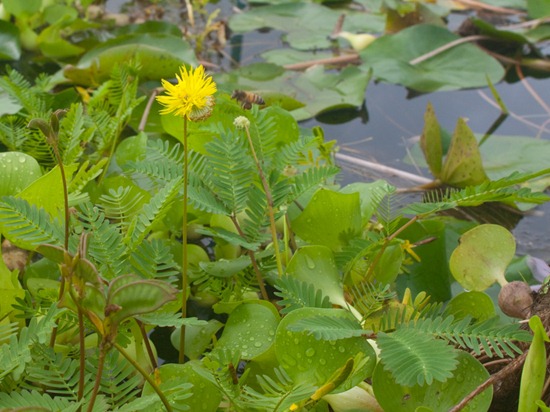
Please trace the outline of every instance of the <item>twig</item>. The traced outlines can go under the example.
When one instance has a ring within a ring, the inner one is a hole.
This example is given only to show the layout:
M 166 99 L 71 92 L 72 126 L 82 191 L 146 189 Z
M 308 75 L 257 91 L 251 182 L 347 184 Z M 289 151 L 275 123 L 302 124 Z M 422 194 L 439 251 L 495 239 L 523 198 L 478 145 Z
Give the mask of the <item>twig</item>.
M 491 11 L 496 13 L 507 14 L 522 14 L 525 12 L 513 9 L 494 6 L 481 2 L 474 0 L 454 0 L 457 2 L 469 7 L 486 10 Z
M 498 372 L 492 375 L 483 383 L 476 388 L 469 394 L 458 404 L 453 407 L 449 412 L 458 412 L 462 410 L 468 403 L 487 388 L 495 383 L 500 379 L 512 373 L 524 364 L 528 351 L 526 351 L 521 355 L 516 358 L 509 364 Z
M 432 182 L 432 180 L 424 177 L 420 176 L 404 171 L 387 166 L 350 156 L 339 153 L 335 153 L 335 159 L 351 163 L 355 165 L 365 167 L 382 173 L 396 176 L 402 178 L 406 179 L 415 183 L 422 184 L 427 184 Z
M 435 56 L 444 52 L 461 44 L 481 40 L 486 40 L 492 38 L 484 35 L 471 35 L 473 36 L 462 37 L 460 38 L 445 44 L 429 52 L 414 59 L 409 61 L 409 65 L 416 65 Z
M 351 53 L 345 55 L 332 57 L 328 58 L 320 59 L 297 63 L 285 65 L 283 67 L 288 70 L 301 70 L 306 69 L 315 65 L 332 64 L 358 64 L 360 61 L 358 53 Z
M 138 127 L 138 131 L 143 131 L 145 128 L 150 111 L 153 103 L 157 96 L 159 92 L 158 88 L 155 88 L 151 94 L 143 113 Z
M 539 105 L 549 114 L 550 114 L 550 108 L 526 80 L 523 74 L 523 72 L 519 64 L 516 64 L 515 68 L 517 74 L 521 81 L 521 83 Z

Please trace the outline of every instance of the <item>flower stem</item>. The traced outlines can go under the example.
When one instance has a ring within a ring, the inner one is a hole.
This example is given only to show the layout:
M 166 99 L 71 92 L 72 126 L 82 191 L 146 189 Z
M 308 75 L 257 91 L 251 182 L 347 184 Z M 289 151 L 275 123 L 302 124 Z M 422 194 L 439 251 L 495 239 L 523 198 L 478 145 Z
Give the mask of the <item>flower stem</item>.
M 168 400 L 165 395 L 152 377 L 141 367 L 139 363 L 134 360 L 120 345 L 115 342 L 113 345 L 132 365 L 145 379 L 151 386 L 155 392 L 156 392 L 164 406 L 167 412 L 172 412 L 172 408 Z
M 188 144 L 187 117 L 184 117 L 184 126 L 183 141 L 184 147 L 183 170 L 184 187 L 183 188 L 183 205 L 182 228 L 182 306 L 181 311 L 183 320 L 187 317 L 187 303 L 188 281 L 188 259 L 187 236 L 187 221 L 188 199 L 188 159 L 189 155 Z M 185 325 L 182 325 L 180 330 L 179 363 L 184 363 L 185 353 L 184 355 L 185 343 Z
M 88 405 L 87 412 L 92 412 L 95 402 L 99 389 L 102 375 L 105 362 L 105 358 L 108 350 L 107 346 L 103 340 L 100 345 L 99 351 L 98 366 L 97 370 L 96 377 L 93 389 Z
M 275 223 L 275 216 L 273 204 L 273 199 L 266 179 L 257 156 L 250 134 L 249 129 L 246 125 L 245 130 L 248 141 L 259 175 L 261 181 L 266 195 L 269 216 L 270 222 L 270 227 L 273 244 L 277 266 L 278 274 L 280 278 L 283 274 L 282 262 L 279 249 L 278 240 Z

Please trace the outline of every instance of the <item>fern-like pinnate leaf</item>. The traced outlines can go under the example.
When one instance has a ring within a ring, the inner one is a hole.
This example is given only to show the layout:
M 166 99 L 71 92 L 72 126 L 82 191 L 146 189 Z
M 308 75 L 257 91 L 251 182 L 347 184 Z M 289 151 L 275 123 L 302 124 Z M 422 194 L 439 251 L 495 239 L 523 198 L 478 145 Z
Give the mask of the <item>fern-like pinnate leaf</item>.
M 383 308 L 385 302 L 386 302 L 396 297 L 396 293 L 390 290 L 390 285 L 378 284 L 373 284 L 364 282 L 355 285 L 350 289 L 350 293 L 353 299 L 353 305 L 365 319 L 375 312 Z
M 257 379 L 262 392 L 249 386 L 245 386 L 241 397 L 238 402 L 245 410 L 256 411 L 267 411 L 280 412 L 289 410 L 291 406 L 309 398 L 316 390 L 315 386 L 306 382 L 294 383 L 285 371 L 281 368 L 275 368 L 273 377 L 266 375 L 258 375 Z
M 0 392 L 0 404 L 4 410 L 15 411 L 13 410 L 41 411 L 77 412 L 83 405 L 79 402 L 73 402 L 69 399 L 60 397 L 54 398 L 46 394 L 42 394 L 35 390 L 29 391 L 23 390 L 21 391 L 15 391 L 8 394 Z
M 11 335 L 8 342 L 0 346 L 0 384 L 7 375 L 11 374 L 14 381 L 18 381 L 24 373 L 27 364 L 32 361 L 31 351 L 35 345 L 43 345 L 48 341 L 55 323 L 55 317 L 60 311 L 54 304 L 39 322 L 36 318 L 32 318 L 28 326 L 21 329 L 19 336 Z
M 5 196 L 0 199 L 0 230 L 4 236 L 14 243 L 28 249 L 32 249 L 41 244 L 51 244 L 61 246 L 63 243 L 64 236 L 58 221 L 52 219 L 45 210 L 30 204 L 25 200 L 10 196 Z
M 139 387 L 141 383 L 139 375 L 127 360 L 118 354 L 120 353 L 113 350 L 107 354 L 101 379 L 99 392 L 104 396 L 109 405 L 111 410 L 115 409 L 127 403 L 136 398 L 141 391 Z M 97 357 L 88 358 L 87 368 L 88 373 L 95 377 L 97 374 Z
M 550 173 L 550 169 L 545 169 L 541 171 L 532 173 L 526 173 L 514 172 L 508 176 L 495 181 L 486 182 L 477 186 L 473 186 L 460 190 L 450 190 L 438 199 L 432 199 L 427 203 L 411 203 L 400 211 L 404 214 L 413 214 L 425 216 L 458 207 L 465 207 L 478 206 L 484 203 L 491 202 L 521 202 L 539 204 L 549 201 L 550 197 L 543 193 L 537 192 L 533 192 L 528 188 L 518 188 L 517 185 L 527 181 Z
M 183 182 L 181 178 L 177 178 L 168 183 L 163 187 L 152 197 L 148 203 L 144 205 L 140 213 L 135 214 L 131 221 L 126 235 L 124 241 L 130 251 L 134 251 L 148 234 L 155 223 L 161 220 L 166 214 L 178 195 Z
M 524 342 L 530 342 L 532 337 L 528 331 L 520 329 L 517 324 L 499 325 L 497 317 L 480 323 L 472 323 L 472 319 L 468 317 L 455 321 L 453 316 L 443 317 L 439 316 L 434 318 L 419 319 L 414 326 L 410 324 L 403 327 L 413 328 L 423 333 L 445 339 L 462 348 L 472 350 L 478 355 L 484 352 L 491 357 L 495 355 L 501 358 L 506 355 L 513 357 L 522 353 L 521 349 L 514 343 L 519 341 Z
M 340 169 L 334 166 L 326 165 L 328 166 L 319 166 L 310 168 L 294 177 L 294 183 L 292 190 L 291 200 L 296 200 L 303 194 L 311 190 L 314 191 L 334 177 L 340 170 Z
M 164 280 L 173 284 L 177 282 L 181 271 L 180 267 L 174 260 L 173 255 L 167 242 L 158 239 L 154 239 L 150 241 L 145 241 L 138 245 L 129 257 L 129 261 L 133 269 L 133 272 L 145 278 L 155 278 Z
M 282 298 L 277 304 L 284 307 L 281 312 L 285 314 L 297 309 L 305 307 L 330 308 L 332 305 L 328 296 L 324 295 L 320 289 L 316 289 L 314 285 L 300 280 L 294 277 L 288 276 L 283 276 L 277 280 L 275 286 L 279 291 L 274 293 L 275 295 Z
M 81 208 L 82 210 L 79 216 L 84 228 L 90 235 L 88 239 L 88 253 L 90 258 L 96 265 L 99 271 L 105 278 L 110 279 L 127 272 L 130 267 L 127 258 L 127 251 L 124 245 L 121 231 L 119 227 L 105 219 L 104 213 L 100 212 L 98 208 L 86 202 Z
M 289 330 L 299 332 L 306 331 L 317 339 L 320 340 L 334 340 L 345 339 L 365 335 L 368 331 L 363 330 L 360 325 L 356 320 L 342 317 L 313 316 L 297 321 L 288 327 Z
M 139 212 L 139 208 L 145 196 L 142 192 L 135 190 L 130 186 L 125 186 L 114 189 L 110 189 L 108 194 L 103 194 L 99 199 L 99 206 L 104 213 L 107 219 L 115 221 L 119 223 L 123 229 L 129 225 L 132 217 Z
M 60 126 L 58 139 L 60 148 L 61 156 L 64 164 L 71 164 L 77 162 L 80 158 L 84 151 L 85 144 L 90 140 L 94 132 L 93 127 L 87 127 L 84 115 L 84 111 L 82 103 L 72 105 L 60 122 Z
M 382 332 L 378 334 L 377 344 L 380 349 L 380 357 L 385 369 L 391 372 L 398 385 L 409 386 L 430 384 L 435 380 L 443 382 L 452 376 L 452 372 L 457 366 L 457 351 L 445 341 L 435 339 L 414 328 L 404 328 L 388 334 Z
M 224 203 L 226 210 L 235 214 L 243 210 L 247 202 L 249 187 L 253 182 L 256 174 L 251 156 L 249 156 L 244 142 L 241 137 L 231 132 L 227 131 L 218 138 L 211 141 L 204 146 L 208 154 L 207 160 L 209 187 L 220 201 Z

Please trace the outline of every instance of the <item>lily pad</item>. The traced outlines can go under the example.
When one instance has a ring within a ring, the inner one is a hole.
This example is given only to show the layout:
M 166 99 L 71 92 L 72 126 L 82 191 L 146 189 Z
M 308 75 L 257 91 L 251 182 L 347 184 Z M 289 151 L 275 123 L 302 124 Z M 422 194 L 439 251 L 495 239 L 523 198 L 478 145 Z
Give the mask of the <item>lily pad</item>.
M 247 32 L 268 27 L 286 32 L 285 41 L 289 43 L 291 47 L 301 50 L 326 49 L 331 47 L 333 42 L 328 38 L 342 13 L 347 14 L 342 29 L 351 32 L 365 31 L 376 32 L 384 31 L 385 16 L 380 14 L 345 11 L 341 9 L 334 10 L 318 4 L 303 2 L 294 2 L 267 6 L 250 10 L 244 13 L 233 15 L 229 21 L 230 29 L 237 33 Z
M 118 37 L 101 44 L 88 52 L 82 57 L 76 66 L 67 65 L 63 71 L 65 76 L 76 84 L 97 85 L 108 79 L 115 65 L 122 64 L 131 60 L 137 60 L 143 63 L 139 74 L 141 81 L 167 79 L 173 78 L 182 64 L 196 65 L 197 61 L 192 48 L 186 41 L 179 37 L 164 33 L 146 33 L 144 34 L 130 34 Z
M 348 67 L 337 73 L 327 73 L 322 66 L 318 65 L 307 69 L 304 73 L 290 72 L 283 72 L 279 75 L 267 77 L 263 81 L 257 80 L 258 74 L 252 76 L 241 70 L 215 77 L 217 81 L 235 89 L 257 90 L 280 93 L 284 92 L 295 101 L 301 103 L 302 106 L 291 111 L 292 107 L 287 107 L 296 120 L 302 120 L 310 118 L 325 111 L 358 107 L 362 105 L 365 97 L 365 91 L 370 79 L 370 73 L 357 67 Z M 269 70 L 265 65 L 258 66 L 259 70 Z
M 461 236 L 459 245 L 452 254 L 449 263 L 451 272 L 456 280 L 467 290 L 482 291 L 486 289 L 496 282 L 503 286 L 507 282 L 504 276 L 508 265 L 514 257 L 516 246 L 514 237 L 509 231 L 501 226 L 492 224 L 484 224 L 470 230 Z
M 382 36 L 361 52 L 360 55 L 366 67 L 372 68 L 376 78 L 390 83 L 400 84 L 418 91 L 431 92 L 438 90 L 452 90 L 473 87 L 487 86 L 487 77 L 494 84 L 501 80 L 504 75 L 504 69 L 497 61 L 472 44 L 461 44 L 440 52 L 415 64 L 416 59 L 460 38 L 445 28 L 431 25 L 416 25 L 392 35 Z

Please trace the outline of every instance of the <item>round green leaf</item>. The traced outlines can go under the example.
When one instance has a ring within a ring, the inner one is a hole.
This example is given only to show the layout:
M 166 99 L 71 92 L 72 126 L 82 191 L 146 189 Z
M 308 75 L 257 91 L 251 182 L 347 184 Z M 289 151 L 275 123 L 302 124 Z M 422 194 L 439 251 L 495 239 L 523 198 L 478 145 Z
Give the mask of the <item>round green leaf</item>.
M 37 161 L 32 157 L 24 153 L 18 152 L 5 152 L 0 154 L 0 169 L 2 177 L 0 181 L 0 196 L 9 195 L 16 195 L 22 190 L 41 176 L 41 170 Z
M 306 331 L 293 331 L 289 329 L 292 325 L 301 320 L 313 317 L 325 317 L 330 320 L 339 319 L 345 319 L 357 322 L 353 315 L 348 311 L 339 309 L 301 308 L 293 311 L 284 317 L 277 329 L 275 344 L 276 355 L 279 362 L 295 382 L 305 382 L 316 385 L 323 385 L 329 382 L 336 372 L 346 365 L 350 358 L 357 360 L 357 356 L 361 355 L 363 360 L 368 358 L 365 362 L 359 365 L 355 364 L 353 371 L 347 379 L 332 392 L 337 393 L 348 390 L 372 374 L 376 359 L 375 351 L 363 337 L 354 337 L 335 340 L 317 339 Z
M 361 227 L 361 218 L 360 197 L 358 193 L 345 194 L 323 189 L 317 191 L 302 213 L 292 223 L 292 227 L 297 235 L 303 239 L 311 243 L 326 246 L 335 251 L 339 251 L 342 247 L 348 243 L 348 239 L 359 231 Z
M 190 361 L 184 364 L 164 364 L 158 368 L 158 379 L 160 379 L 160 388 L 167 396 L 172 405 L 180 410 L 201 411 L 206 412 L 210 411 L 215 412 L 220 404 L 222 398 L 220 393 L 216 386 L 202 375 L 208 371 L 200 372 L 196 371 L 204 368 L 199 361 Z M 191 384 L 193 387 L 184 387 L 182 392 L 190 393 L 190 396 L 182 395 L 174 396 L 174 399 L 170 399 L 170 394 L 175 395 L 179 393 L 175 388 L 182 386 L 182 384 Z M 157 403 L 148 407 L 146 411 L 164 411 L 165 409 L 159 398 Z M 142 396 L 151 395 L 155 393 L 153 389 L 147 381 L 143 389 Z
M 241 358 L 247 360 L 253 359 L 261 355 L 268 350 L 273 345 L 275 333 L 279 322 L 279 318 L 276 310 L 271 303 L 263 301 L 247 302 L 240 305 L 233 310 L 225 326 L 223 333 L 216 346 L 215 350 L 226 349 L 241 352 Z
M 502 285 L 507 283 L 504 275 L 508 265 L 514 257 L 516 246 L 514 237 L 509 231 L 501 226 L 492 224 L 485 224 L 476 227 L 463 234 L 460 239 L 460 244 L 453 252 L 450 259 L 450 270 L 456 280 L 467 290 L 482 291 L 486 289 L 496 282 Z
M 448 411 L 480 384 L 488 378 L 489 374 L 480 362 L 468 353 L 460 351 L 457 357 L 459 362 L 457 367 L 453 372 L 453 377 L 448 379 L 444 382 L 433 381 L 431 385 L 415 385 L 410 387 L 398 385 L 390 372 L 386 371 L 382 362 L 376 366 L 373 377 L 373 389 L 377 400 L 385 411 L 414 412 L 420 407 L 428 408 L 434 411 Z M 491 403 L 493 389 L 489 388 L 476 397 L 463 409 L 464 411 L 479 412 L 487 411 Z
M 457 295 L 448 303 L 445 309 L 445 315 L 453 315 L 455 319 L 462 319 L 467 316 L 471 316 L 475 322 L 481 322 L 496 316 L 495 308 L 492 300 L 489 295 L 483 292 L 473 291 L 468 292 L 464 292 Z
M 360 53 L 365 65 L 372 68 L 376 78 L 392 83 L 400 84 L 419 91 L 428 92 L 439 90 L 449 90 L 472 87 L 487 86 L 487 76 L 494 85 L 504 76 L 504 69 L 496 60 L 472 44 L 462 44 L 452 47 L 418 63 L 414 64 L 415 59 L 460 38 L 445 28 L 432 25 L 419 24 L 405 29 L 396 34 L 383 36 L 378 39 Z
M 196 325 L 186 325 L 185 336 L 185 355 L 190 359 L 199 359 L 211 342 L 212 338 L 223 325 L 222 323 L 215 319 L 210 319 L 206 324 Z M 170 337 L 171 342 L 175 349 L 179 349 L 180 345 L 181 332 L 181 328 L 176 328 L 173 332 Z

